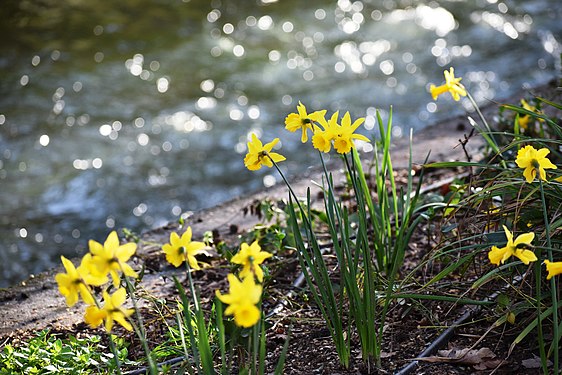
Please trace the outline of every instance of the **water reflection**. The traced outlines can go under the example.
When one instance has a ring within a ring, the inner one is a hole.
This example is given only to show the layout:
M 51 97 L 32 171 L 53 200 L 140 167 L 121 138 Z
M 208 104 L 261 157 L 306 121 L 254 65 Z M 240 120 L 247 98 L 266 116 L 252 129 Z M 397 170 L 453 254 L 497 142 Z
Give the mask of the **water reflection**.
M 494 0 L 460 1 L 319 1 L 248 2 L 196 0 L 161 4 L 146 0 L 113 2 L 24 1 L 6 0 L 0 10 L 0 31 L 9 36 L 0 43 L 0 287 L 59 263 L 58 257 L 82 254 L 89 238 L 104 238 L 110 229 L 126 227 L 141 231 L 242 193 L 279 182 L 272 171 L 254 174 L 244 170 L 242 160 L 250 132 L 281 138 L 285 153 L 292 156 L 283 168 L 302 171 L 312 154 L 283 129 L 282 121 L 301 99 L 310 108 L 348 109 L 354 117 L 366 116 L 365 129 L 375 131 L 375 109 L 382 109 L 384 115 L 392 103 L 395 110 L 393 134 L 399 138 L 410 126 L 418 129 L 459 109 L 454 102 L 433 102 L 427 92 L 428 82 L 441 80 L 443 67 L 454 65 L 475 98 L 482 102 L 552 77 L 560 63 L 561 8 L 556 2 L 541 0 L 503 2 Z M 359 145 L 368 152 L 369 144 Z

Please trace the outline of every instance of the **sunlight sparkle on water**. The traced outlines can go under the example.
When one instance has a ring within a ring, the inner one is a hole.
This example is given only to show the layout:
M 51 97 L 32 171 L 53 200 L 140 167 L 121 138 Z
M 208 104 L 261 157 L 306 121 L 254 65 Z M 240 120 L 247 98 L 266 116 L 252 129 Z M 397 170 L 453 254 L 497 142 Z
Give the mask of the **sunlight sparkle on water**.
M 260 116 L 260 110 L 258 106 L 254 105 L 253 105 L 249 107 L 247 113 L 249 118 L 253 120 L 255 120 L 259 118 Z
M 243 119 L 244 118 L 244 114 L 240 109 L 236 108 L 232 108 L 229 113 L 230 120 L 231 119 L 235 121 L 239 121 Z
M 49 136 L 45 134 L 43 135 L 41 135 L 39 139 L 39 144 L 44 147 L 45 147 L 49 144 L 50 140 Z
M 158 92 L 163 93 L 165 93 L 167 90 L 168 92 L 169 85 L 169 81 L 166 77 L 162 77 L 157 80 L 157 88 Z
M 201 90 L 202 90 L 205 92 L 209 93 L 213 91 L 215 87 L 215 84 L 213 80 L 211 79 L 207 79 L 203 81 L 202 81 L 200 85 Z
M 265 31 L 271 29 L 274 25 L 274 23 L 272 17 L 268 15 L 263 15 L 265 16 L 260 17 L 257 23 L 258 28 Z
M 397 9 L 392 11 L 386 16 L 385 20 L 390 23 L 408 22 L 413 20 L 417 24 L 427 30 L 434 30 L 437 35 L 443 37 L 456 28 L 456 22 L 452 14 L 445 9 L 440 7 L 433 8 L 425 5 L 419 5 L 415 8 Z
M 237 57 L 241 57 L 244 56 L 245 50 L 243 46 L 239 45 L 235 45 L 232 50 L 233 54 Z
M 202 110 L 206 110 L 211 109 L 216 107 L 217 103 L 216 99 L 212 97 L 200 97 L 197 101 L 196 105 L 198 109 Z

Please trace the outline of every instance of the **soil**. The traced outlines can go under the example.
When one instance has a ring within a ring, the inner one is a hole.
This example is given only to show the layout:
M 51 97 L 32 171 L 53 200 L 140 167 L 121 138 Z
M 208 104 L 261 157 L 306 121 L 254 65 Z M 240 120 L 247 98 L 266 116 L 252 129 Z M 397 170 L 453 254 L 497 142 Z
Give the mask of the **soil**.
M 402 300 L 394 303 L 386 321 L 382 350 L 382 368 L 362 361 L 357 338 L 352 336 L 353 347 L 349 369 L 340 365 L 328 331 L 320 313 L 304 285 L 293 285 L 301 272 L 294 253 L 280 249 L 268 265 L 272 273 L 264 288 L 267 292 L 263 304 L 263 312 L 277 311 L 267 319 L 271 326 L 267 331 L 268 370 L 273 371 L 285 339 L 290 336 L 285 374 L 333 374 L 396 373 L 419 357 L 421 352 L 471 308 L 465 305 L 426 300 Z M 501 314 L 497 309 L 483 308 L 454 330 L 454 334 L 438 349 L 450 351 L 442 355 L 454 356 L 455 351 L 489 349 L 485 356 L 482 351 L 472 356 L 478 360 L 476 364 L 466 363 L 469 355 L 456 359 L 431 359 L 436 353 L 429 353 L 432 363 L 420 358 L 410 373 L 422 374 L 513 373 L 540 373 L 536 367 L 536 338 L 529 336 L 508 356 L 508 350 L 515 337 L 525 325 L 524 316 L 519 317 L 516 325 L 503 324 L 496 327 L 494 323 Z M 0 291 L 0 351 L 6 343 L 17 343 L 46 327 L 62 334 L 87 334 L 101 331 L 89 329 L 83 322 L 83 305 L 68 308 L 58 290 L 53 277 L 61 268 L 31 278 L 18 286 Z M 228 246 L 235 246 L 265 220 L 257 205 L 266 200 L 280 206 L 287 195 L 285 186 L 280 185 L 242 197 L 189 217 L 185 225 L 192 226 L 195 239 L 201 239 L 205 232 L 212 231 L 215 243 L 222 241 Z M 413 147 L 414 170 L 419 174 L 419 166 L 424 162 L 428 150 L 432 150 L 429 161 L 466 160 L 468 154 L 474 161 L 479 158 L 483 140 L 477 135 L 470 135 L 471 128 L 464 115 L 423 130 L 415 136 Z M 185 280 L 184 272 L 167 265 L 160 246 L 168 242 L 170 233 L 178 230 L 178 224 L 172 223 L 167 226 L 141 234 L 133 267 L 146 268 L 138 294 L 170 302 L 169 307 L 176 306 L 177 293 L 172 281 L 174 274 Z M 421 269 L 415 269 L 442 239 L 438 223 L 420 227 L 413 236 L 401 275 L 415 272 L 415 282 L 422 285 L 443 269 L 443 264 L 431 264 Z M 226 291 L 225 277 L 229 270 L 222 255 L 213 249 L 204 260 L 210 267 L 194 273 L 194 281 L 200 291 L 204 304 L 208 304 L 217 289 Z M 471 283 L 485 272 L 488 263 L 482 254 L 462 273 L 452 275 L 456 280 L 444 282 L 439 288 L 439 294 L 459 296 L 469 290 Z M 156 304 L 146 302 L 141 309 L 147 328 L 150 345 L 161 342 L 167 329 L 161 318 L 175 319 L 173 312 L 157 310 Z M 436 169 L 427 174 L 423 185 L 424 195 L 445 193 L 452 179 L 467 171 Z M 309 181 L 321 181 L 319 170 L 313 170 L 293 180 L 292 185 L 298 195 L 305 196 L 308 187 L 316 205 L 321 203 L 320 189 Z M 392 158 L 398 181 L 406 179 L 408 155 L 408 140 L 400 139 L 393 146 Z M 504 286 L 489 283 L 465 297 L 482 300 Z M 132 342 L 129 352 L 131 356 L 142 358 L 143 354 L 137 339 L 126 331 L 118 328 L 117 332 Z M 560 94 L 552 83 L 533 91 L 547 97 Z M 340 187 L 345 186 L 345 178 L 336 165 L 330 166 Z M 492 105 L 484 111 L 487 118 L 497 114 L 497 105 Z M 522 94 L 505 102 L 517 103 Z M 520 288 L 533 288 L 523 282 Z

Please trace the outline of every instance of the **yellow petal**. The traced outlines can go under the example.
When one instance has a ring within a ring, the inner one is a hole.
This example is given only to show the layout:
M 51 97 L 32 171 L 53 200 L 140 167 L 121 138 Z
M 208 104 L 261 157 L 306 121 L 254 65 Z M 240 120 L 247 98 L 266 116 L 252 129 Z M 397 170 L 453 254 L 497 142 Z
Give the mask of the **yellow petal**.
M 547 280 L 552 278 L 553 277 L 562 273 L 562 262 L 550 262 L 549 260 L 545 260 L 544 262 L 548 271 Z
M 521 244 L 530 244 L 533 240 L 535 236 L 536 235 L 532 232 L 528 233 L 522 234 L 517 237 L 514 242 L 514 246 L 516 247 Z
M 113 314 L 113 319 L 126 329 L 129 331 L 132 331 L 133 329 L 130 323 L 126 320 L 124 316 L 117 314 Z
M 282 155 L 278 153 L 272 152 L 268 153 L 269 157 L 270 158 L 276 163 L 286 160 L 286 158 Z
M 104 248 L 109 249 L 115 249 L 119 247 L 119 240 L 116 231 L 112 231 L 108 236 L 104 244 Z
M 538 259 L 534 253 L 533 251 L 527 250 L 517 249 L 514 255 L 518 258 L 526 265 L 527 265 L 531 262 L 539 260 Z
M 527 183 L 531 183 L 534 181 L 536 174 L 536 170 L 535 168 L 531 166 L 532 167 L 528 167 L 524 170 L 523 175 L 525 178 Z
M 185 245 L 190 242 L 192 238 L 192 230 L 190 226 L 188 226 L 186 230 L 182 236 L 181 239 L 183 246 L 187 246 Z
M 263 146 L 263 149 L 268 152 L 270 152 L 275 145 L 279 142 L 279 138 L 275 138 L 275 139 Z
M 90 252 L 94 255 L 100 255 L 103 251 L 103 245 L 93 240 L 89 240 L 88 245 L 89 243 L 89 248 Z
M 128 243 L 118 247 L 115 252 L 115 256 L 120 260 L 118 261 L 124 262 L 128 261 L 132 255 L 136 252 L 137 247 L 137 243 Z
M 235 307 L 234 314 L 234 320 L 236 325 L 247 328 L 251 327 L 256 324 L 259 320 L 261 315 L 260 311 L 255 305 L 249 304 L 242 304 L 244 305 L 239 305 Z
M 501 249 L 495 246 L 492 246 L 492 247 L 488 254 L 489 259 L 492 264 L 499 266 L 503 261 L 504 256 L 507 249 L 506 247 L 502 248 Z

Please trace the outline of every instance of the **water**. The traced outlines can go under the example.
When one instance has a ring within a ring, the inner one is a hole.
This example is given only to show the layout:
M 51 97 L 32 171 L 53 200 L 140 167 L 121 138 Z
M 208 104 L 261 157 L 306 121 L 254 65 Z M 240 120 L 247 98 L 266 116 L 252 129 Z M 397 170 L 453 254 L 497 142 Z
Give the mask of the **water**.
M 283 167 L 293 174 L 306 168 L 314 154 L 283 128 L 284 117 L 295 109 L 299 99 L 311 109 L 349 110 L 353 117 L 366 116 L 367 135 L 374 126 L 374 108 L 386 110 L 393 104 L 396 137 L 411 127 L 418 129 L 463 108 L 443 97 L 435 105 L 427 91 L 429 83 L 441 84 L 443 67 L 454 66 L 473 95 L 481 102 L 516 91 L 523 85 L 543 83 L 554 76 L 559 68 L 562 9 L 558 0 L 496 1 L 321 1 L 161 1 L 135 0 L 83 2 L 63 0 L 26 1 L 4 0 L 0 10 L 2 39 L 0 49 L 0 287 L 5 287 L 60 263 L 60 254 L 70 257 L 84 254 L 89 239 L 103 240 L 110 230 L 126 227 L 140 232 L 178 218 L 180 214 L 208 207 L 279 180 L 271 169 L 253 173 L 245 170 L 242 161 L 249 132 L 256 131 L 267 140 L 280 136 L 284 154 L 290 156 Z

